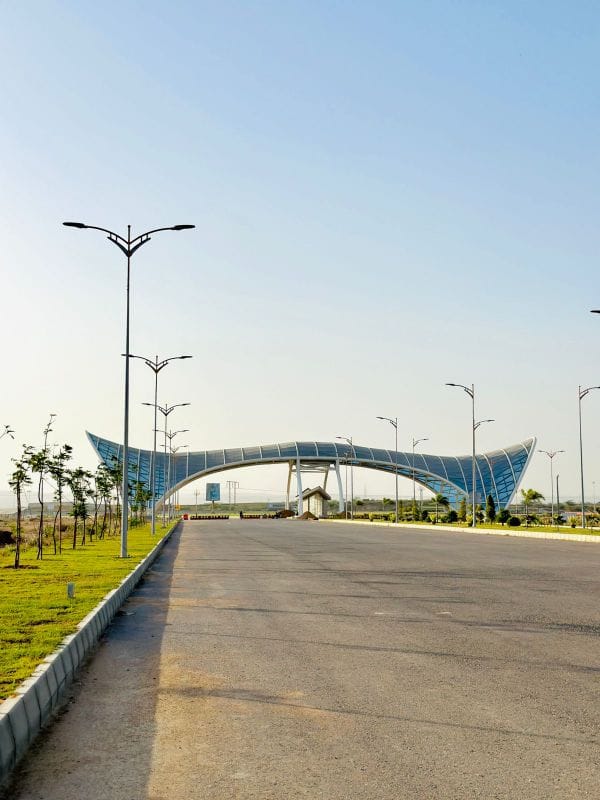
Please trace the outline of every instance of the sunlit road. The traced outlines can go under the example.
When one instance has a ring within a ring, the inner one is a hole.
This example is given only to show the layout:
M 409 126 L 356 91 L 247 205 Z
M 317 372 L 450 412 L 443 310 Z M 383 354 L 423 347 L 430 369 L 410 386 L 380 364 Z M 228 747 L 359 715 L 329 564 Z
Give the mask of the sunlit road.
M 15 799 L 88 800 L 302 798 L 403 800 L 441 798 L 597 798 L 599 794 L 600 720 L 600 545 L 453 534 L 322 523 L 233 520 L 229 522 L 186 523 L 114 623 L 74 692 L 71 704 L 28 759 L 10 796 Z

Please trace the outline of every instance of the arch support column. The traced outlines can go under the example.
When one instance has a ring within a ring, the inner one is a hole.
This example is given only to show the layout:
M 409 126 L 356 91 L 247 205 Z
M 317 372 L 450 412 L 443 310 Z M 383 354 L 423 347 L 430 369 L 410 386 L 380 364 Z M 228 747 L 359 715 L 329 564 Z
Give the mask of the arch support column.
M 341 475 L 339 458 L 335 460 L 335 469 L 337 478 L 338 486 L 338 496 L 339 500 L 338 507 L 339 513 L 343 513 L 345 508 L 345 500 L 343 490 L 343 485 Z
M 299 457 L 296 462 L 296 472 L 297 488 L 298 496 L 297 515 L 300 516 L 304 513 L 303 510 L 302 485 L 301 474 L 301 465 Z
M 290 493 L 292 474 L 293 466 L 293 462 L 290 461 L 289 464 L 286 495 L 285 509 L 290 511 Z

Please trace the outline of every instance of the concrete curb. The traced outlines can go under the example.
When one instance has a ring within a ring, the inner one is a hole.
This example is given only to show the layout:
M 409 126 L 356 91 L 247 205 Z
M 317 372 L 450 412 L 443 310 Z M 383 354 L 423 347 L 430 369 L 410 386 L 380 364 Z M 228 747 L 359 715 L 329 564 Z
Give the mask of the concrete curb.
M 515 531 L 508 528 L 503 530 L 480 528 L 460 528 L 437 524 L 429 526 L 416 526 L 409 523 L 397 523 L 373 522 L 362 520 L 329 519 L 321 521 L 329 523 L 350 524 L 361 524 L 373 527 L 384 527 L 399 530 L 406 528 L 425 533 L 435 533 L 441 531 L 445 532 L 500 536 L 505 537 L 532 538 L 552 540 L 573 541 L 596 543 L 600 543 L 600 535 L 572 534 L 537 531 Z
M 77 670 L 97 643 L 100 637 L 115 615 L 157 557 L 168 540 L 181 523 L 179 521 L 156 545 L 128 576 L 115 589 L 110 591 L 94 609 L 78 624 L 76 632 L 66 637 L 56 651 L 44 659 L 31 676 L 17 688 L 15 695 L 0 703 L 0 787 L 4 784 L 41 729 L 61 703 L 62 695 L 71 682 Z

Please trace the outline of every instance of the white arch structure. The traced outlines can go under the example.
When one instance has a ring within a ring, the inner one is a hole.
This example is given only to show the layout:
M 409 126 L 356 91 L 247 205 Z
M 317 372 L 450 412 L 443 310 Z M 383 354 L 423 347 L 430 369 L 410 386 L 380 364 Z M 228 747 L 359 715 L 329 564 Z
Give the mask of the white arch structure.
M 299 501 L 298 513 L 302 513 L 302 472 L 323 472 L 325 485 L 330 469 L 336 472 L 341 510 L 344 500 L 340 466 L 346 464 L 399 475 L 414 480 L 433 492 L 445 494 L 453 505 L 472 496 L 472 455 L 442 456 L 419 453 L 412 453 L 353 445 L 343 442 L 298 441 L 274 444 L 179 453 L 168 456 L 157 452 L 154 494 L 164 502 L 174 493 L 193 481 L 222 471 L 266 464 L 288 464 L 287 494 L 288 507 L 292 473 L 296 473 Z M 535 436 L 512 446 L 476 455 L 475 501 L 484 503 L 487 496 L 492 495 L 498 508 L 509 505 L 517 490 L 535 449 Z M 148 488 L 152 451 L 130 447 L 128 458 L 130 480 L 142 479 Z M 109 465 L 122 460 L 122 445 L 88 432 L 88 438 L 101 461 Z

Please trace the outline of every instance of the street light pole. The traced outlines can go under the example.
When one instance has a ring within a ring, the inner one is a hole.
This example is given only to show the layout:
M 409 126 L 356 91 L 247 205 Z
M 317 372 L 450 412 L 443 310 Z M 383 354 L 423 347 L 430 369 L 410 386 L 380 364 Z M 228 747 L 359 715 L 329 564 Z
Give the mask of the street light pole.
M 185 355 L 167 358 L 160 361 L 157 354 L 154 360 L 147 357 L 130 354 L 128 357 L 141 360 L 154 372 L 155 377 L 154 398 L 154 404 L 147 404 L 154 406 L 153 448 L 151 461 L 150 480 L 150 486 L 152 494 L 151 531 L 153 536 L 156 532 L 156 492 L 155 471 L 157 430 L 158 388 L 158 374 L 169 363 L 174 360 L 185 360 L 193 357 L 189 355 Z
M 351 454 L 352 462 L 351 460 L 350 481 L 350 492 L 351 500 L 350 517 L 353 521 L 353 500 L 354 496 L 353 491 L 353 463 L 355 458 L 355 454 L 352 437 L 337 436 L 336 438 L 345 441 L 350 445 L 351 450 Z
M 476 464 L 475 441 L 475 433 L 476 429 L 475 422 L 475 393 L 474 384 L 469 387 L 461 384 L 451 383 L 446 383 L 446 385 L 463 389 L 469 396 L 472 402 L 472 527 L 476 527 Z
M 489 422 L 495 421 L 490 419 L 475 421 L 475 389 L 473 384 L 469 387 L 461 384 L 451 383 L 446 383 L 447 386 L 461 388 L 470 396 L 472 403 L 472 521 L 471 526 L 476 528 L 476 439 L 475 434 L 480 425 Z
M 584 485 L 583 449 L 582 438 L 582 400 L 591 390 L 600 389 L 600 386 L 595 386 L 583 388 L 579 385 L 578 390 L 579 429 L 580 461 L 581 495 L 581 501 L 582 529 L 586 527 L 585 514 Z
M 168 468 L 168 472 L 165 484 L 165 491 L 163 497 L 163 528 L 165 524 L 165 508 L 167 491 L 170 490 L 171 484 L 171 456 L 173 451 L 172 444 L 172 440 L 178 433 L 189 432 L 189 429 L 182 429 L 175 431 L 167 431 L 166 429 L 163 431 L 158 431 L 165 434 L 165 464 L 167 457 L 167 447 L 166 442 L 168 437 L 169 441 Z M 168 519 L 171 520 L 171 502 L 169 502 L 169 510 Z M 170 408 L 171 412 L 175 406 Z M 188 404 L 178 404 L 181 405 L 190 405 Z M 159 410 L 164 411 L 160 407 Z
M 182 449 L 188 449 L 188 457 L 189 455 L 189 444 L 183 444 L 176 447 L 172 447 L 170 448 L 172 456 L 176 456 L 177 452 Z M 175 493 L 175 503 L 176 511 L 178 506 L 180 506 L 180 493 L 178 489 Z M 174 483 L 176 483 L 177 473 L 176 467 L 176 463 L 174 460 L 174 467 L 175 479 Z M 173 513 L 172 517 L 173 519 L 175 515 Z
M 154 407 L 155 411 L 154 417 L 155 421 L 154 432 L 154 445 L 156 450 L 156 433 L 161 432 L 165 433 L 164 444 L 163 482 L 164 486 L 162 516 L 164 528 L 166 523 L 165 514 L 165 507 L 167 480 L 167 436 L 166 432 L 168 417 L 171 412 L 176 408 L 180 407 L 189 406 L 189 402 L 177 404 L 162 407 L 156 403 L 156 383 L 155 385 L 155 403 L 151 403 L 143 402 L 142 405 Z M 164 420 L 165 430 L 161 431 L 157 430 L 156 414 L 157 410 L 163 414 Z
M 419 443 L 424 441 L 428 441 L 427 437 L 416 439 L 413 436 L 412 441 L 412 470 L 413 492 L 413 503 L 412 510 L 413 522 L 416 520 L 414 520 L 416 509 L 416 492 L 415 469 L 415 448 Z
M 398 417 L 394 418 L 390 418 L 382 416 L 377 416 L 377 419 L 389 422 L 395 429 L 395 503 L 395 522 L 398 523 L 399 519 L 399 505 L 398 482 Z
M 544 450 L 540 450 L 537 452 L 544 453 L 549 457 L 550 463 L 551 492 L 551 525 L 554 521 L 554 488 L 553 465 L 553 460 L 556 455 L 560 453 L 564 453 L 565 450 L 550 451 Z
M 130 264 L 132 255 L 143 245 L 150 241 L 152 234 L 168 230 L 177 231 L 191 229 L 196 225 L 178 225 L 160 228 L 151 230 L 132 238 L 131 233 L 131 225 L 127 225 L 127 238 L 108 229 L 78 222 L 63 222 L 64 226 L 80 229 L 88 229 L 97 230 L 107 234 L 108 240 L 118 247 L 127 258 L 126 303 L 125 369 L 124 412 L 123 459 L 122 500 L 121 538 L 120 557 L 127 558 L 128 512 L 129 470 L 128 458 L 129 418 L 129 370 L 130 318 Z

